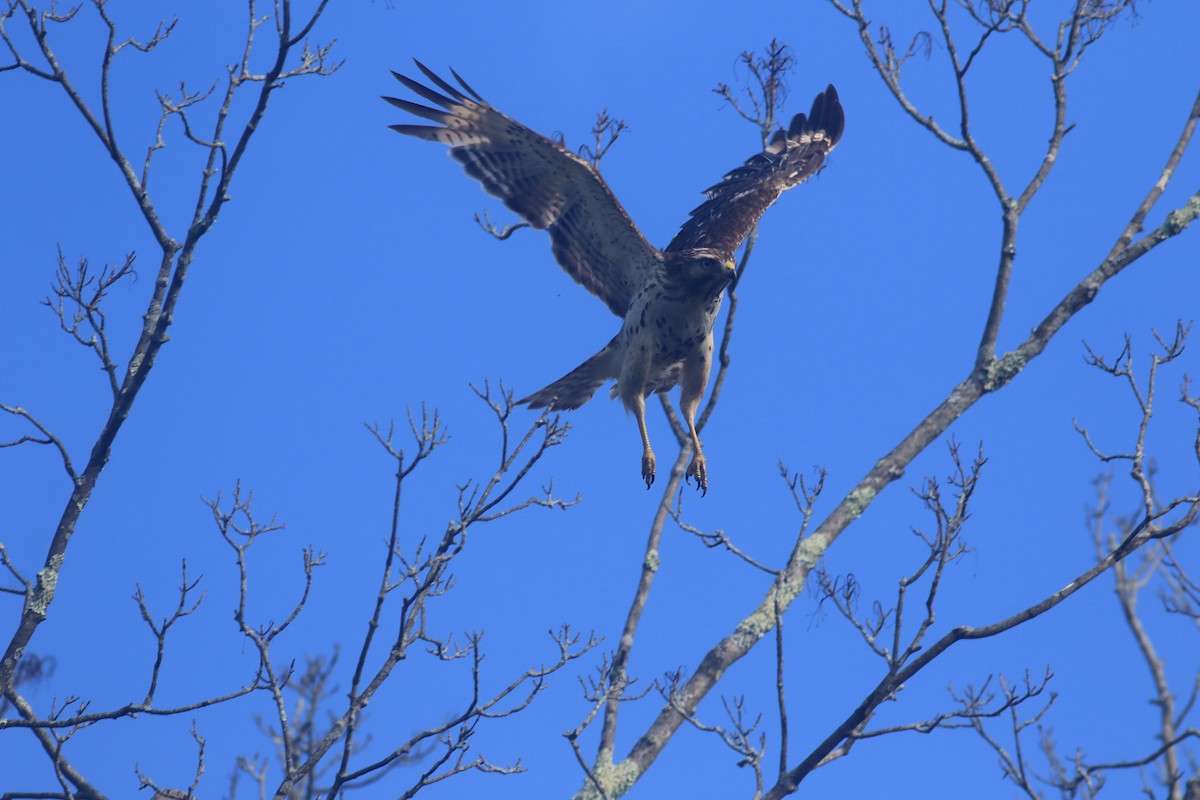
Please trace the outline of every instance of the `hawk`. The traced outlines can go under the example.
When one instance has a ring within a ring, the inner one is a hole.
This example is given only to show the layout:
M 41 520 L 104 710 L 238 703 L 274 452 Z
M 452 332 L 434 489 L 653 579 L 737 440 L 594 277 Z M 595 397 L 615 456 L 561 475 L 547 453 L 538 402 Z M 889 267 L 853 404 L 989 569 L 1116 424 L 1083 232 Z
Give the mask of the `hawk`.
M 616 379 L 612 392 L 635 416 L 643 447 L 641 473 L 648 489 L 655 478 L 655 459 L 645 424 L 645 399 L 680 385 L 680 409 L 690 435 L 694 455 L 684 476 L 706 494 L 708 484 L 706 462 L 693 421 L 709 377 L 713 351 L 713 327 L 724 291 L 736 274 L 733 254 L 768 207 L 786 190 L 795 187 L 819 170 L 843 133 L 844 114 L 833 85 L 817 95 L 808 114 L 797 113 L 786 130 L 780 128 L 765 147 L 704 192 L 706 196 L 665 249 L 659 251 L 646 240 L 592 164 L 495 109 L 451 69 L 457 88 L 414 59 L 415 64 L 436 89 L 393 71 L 397 81 L 436 108 L 388 96 L 386 102 L 435 125 L 396 124 L 389 127 L 399 133 L 449 145 L 449 154 L 488 191 L 535 228 L 548 231 L 555 259 L 572 278 L 605 303 L 622 321 L 620 331 L 601 350 L 563 377 L 517 402 L 534 409 L 569 410 L 582 406 L 607 380 Z

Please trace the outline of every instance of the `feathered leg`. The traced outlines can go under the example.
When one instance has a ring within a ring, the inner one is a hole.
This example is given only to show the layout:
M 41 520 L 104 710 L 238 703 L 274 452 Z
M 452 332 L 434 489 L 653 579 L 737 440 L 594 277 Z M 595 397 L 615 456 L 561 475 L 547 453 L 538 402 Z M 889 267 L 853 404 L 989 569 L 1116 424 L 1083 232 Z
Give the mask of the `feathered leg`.
M 693 457 L 685 473 L 685 480 L 695 477 L 698 489 L 705 495 L 707 491 L 706 459 L 703 454 L 695 425 L 695 416 L 709 377 L 713 347 L 713 338 L 710 332 L 705 342 L 686 358 L 684 363 L 680 384 L 680 409 L 686 422 L 693 446 Z
M 656 459 L 651 447 L 645 420 L 645 397 L 639 393 L 629 405 L 635 416 L 643 445 L 642 468 L 642 476 L 648 490 L 654 482 L 656 469 Z
M 650 442 L 645 418 L 646 410 L 645 398 L 648 392 L 647 386 L 651 364 L 650 358 L 644 346 L 631 345 L 622 364 L 618 381 L 614 391 L 620 398 L 626 410 L 634 413 L 643 447 L 641 474 L 648 490 L 653 483 L 656 469 L 656 461 Z

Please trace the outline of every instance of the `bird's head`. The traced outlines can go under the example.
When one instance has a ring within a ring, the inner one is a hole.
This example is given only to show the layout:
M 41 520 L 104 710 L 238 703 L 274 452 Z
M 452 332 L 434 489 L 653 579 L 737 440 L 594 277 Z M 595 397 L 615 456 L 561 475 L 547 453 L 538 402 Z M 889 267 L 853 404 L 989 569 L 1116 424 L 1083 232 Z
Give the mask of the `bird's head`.
M 733 259 L 724 253 L 707 248 L 692 248 L 678 251 L 664 253 L 667 272 L 673 279 L 693 292 L 711 296 L 720 293 L 733 279 L 736 273 L 736 265 Z

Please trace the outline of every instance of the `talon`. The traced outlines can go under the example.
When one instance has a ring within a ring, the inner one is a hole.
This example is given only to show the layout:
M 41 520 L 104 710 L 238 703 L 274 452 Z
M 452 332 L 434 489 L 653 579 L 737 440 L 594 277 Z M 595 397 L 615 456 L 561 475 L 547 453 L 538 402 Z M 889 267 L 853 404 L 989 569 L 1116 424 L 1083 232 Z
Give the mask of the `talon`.
M 656 465 L 655 458 L 652 452 L 648 451 L 643 455 L 642 462 L 642 477 L 646 484 L 648 491 L 651 487 L 655 478 Z
M 697 453 L 693 458 L 685 473 L 685 482 L 691 483 L 689 479 L 694 476 L 697 482 L 696 488 L 702 492 L 702 497 L 706 496 L 707 490 L 706 460 L 702 454 Z

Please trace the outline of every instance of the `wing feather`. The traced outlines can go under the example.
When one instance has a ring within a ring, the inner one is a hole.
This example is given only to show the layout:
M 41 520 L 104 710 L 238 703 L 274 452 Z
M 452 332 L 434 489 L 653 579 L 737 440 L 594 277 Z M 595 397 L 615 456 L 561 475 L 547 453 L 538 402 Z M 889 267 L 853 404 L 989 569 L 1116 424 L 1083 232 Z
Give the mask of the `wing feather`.
M 637 289 L 662 256 L 648 243 L 592 165 L 555 142 L 540 135 L 493 108 L 454 71 L 450 71 L 462 88 L 457 88 L 414 59 L 421 72 L 442 93 L 398 73 L 392 73 L 407 89 L 443 110 L 388 96 L 383 99 L 407 113 L 439 124 L 434 126 L 401 124 L 389 126 L 399 133 L 449 145 L 449 154 L 489 192 L 533 226 L 548 231 L 556 260 L 573 279 L 599 298 L 618 316 L 624 316 Z
M 445 121 L 449 116 L 446 112 L 401 99 L 388 97 L 384 99 L 392 105 L 409 113 L 432 121 L 441 122 Z
M 405 86 L 412 91 L 427 100 L 447 109 L 451 108 L 455 103 L 455 101 L 398 72 L 392 71 L 392 75 Z M 391 102 L 396 98 L 383 98 Z
M 721 182 L 703 191 L 708 199 L 690 213 L 690 217 L 666 249 L 670 252 L 699 247 L 709 248 L 731 257 L 765 211 L 785 191 L 798 185 L 821 169 L 828 155 L 840 140 L 844 127 L 844 114 L 834 87 L 830 84 L 825 91 L 817 95 L 808 114 L 800 113 L 794 117 L 786 132 L 781 128 L 772 136 L 766 148 L 724 176 Z

